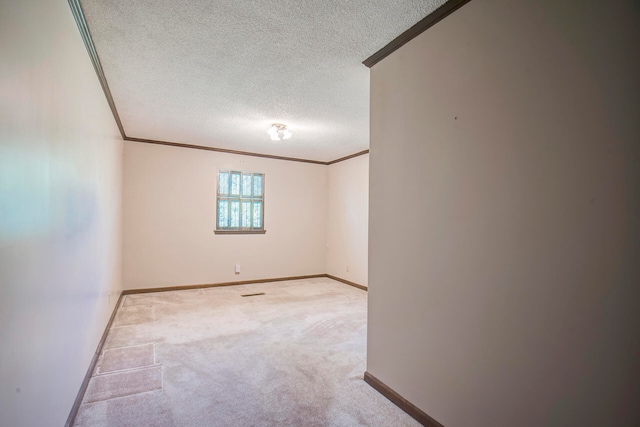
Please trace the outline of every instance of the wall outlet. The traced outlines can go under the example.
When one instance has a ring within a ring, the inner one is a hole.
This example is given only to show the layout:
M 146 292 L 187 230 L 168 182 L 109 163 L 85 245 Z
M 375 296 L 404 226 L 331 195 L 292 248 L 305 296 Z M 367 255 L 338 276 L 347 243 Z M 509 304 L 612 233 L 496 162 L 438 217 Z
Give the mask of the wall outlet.
M 235 274 L 240 274 L 241 268 L 240 264 L 236 264 L 235 267 Z
M 346 266 L 346 272 L 349 272 L 349 266 Z
M 108 292 L 108 302 L 110 305 L 111 299 L 111 292 Z

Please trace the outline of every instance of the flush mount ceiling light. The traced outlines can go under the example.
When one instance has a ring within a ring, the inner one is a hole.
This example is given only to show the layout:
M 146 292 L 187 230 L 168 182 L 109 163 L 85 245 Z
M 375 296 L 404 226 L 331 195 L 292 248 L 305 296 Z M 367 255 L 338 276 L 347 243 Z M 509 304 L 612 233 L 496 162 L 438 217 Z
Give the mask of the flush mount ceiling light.
M 280 140 L 284 140 L 288 139 L 292 137 L 292 132 L 288 129 L 286 125 L 277 123 L 274 123 L 267 131 L 270 137 L 270 139 L 275 141 Z

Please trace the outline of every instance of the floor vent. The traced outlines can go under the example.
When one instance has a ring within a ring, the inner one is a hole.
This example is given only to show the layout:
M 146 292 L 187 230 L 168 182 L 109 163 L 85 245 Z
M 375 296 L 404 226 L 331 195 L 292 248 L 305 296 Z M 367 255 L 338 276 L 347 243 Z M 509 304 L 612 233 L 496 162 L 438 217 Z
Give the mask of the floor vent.
M 240 296 L 244 297 L 248 297 L 255 296 L 265 295 L 264 291 L 263 293 L 244 294 Z

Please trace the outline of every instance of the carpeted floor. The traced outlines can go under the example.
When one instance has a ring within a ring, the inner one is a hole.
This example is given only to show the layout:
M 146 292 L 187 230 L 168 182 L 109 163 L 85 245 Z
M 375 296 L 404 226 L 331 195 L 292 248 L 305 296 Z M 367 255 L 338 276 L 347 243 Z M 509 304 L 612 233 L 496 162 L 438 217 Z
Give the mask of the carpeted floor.
M 75 426 L 395 426 L 420 425 L 364 382 L 362 378 L 366 367 L 366 292 L 326 278 L 295 281 L 131 295 L 124 297 L 77 416 Z M 265 294 L 243 297 L 255 293 Z

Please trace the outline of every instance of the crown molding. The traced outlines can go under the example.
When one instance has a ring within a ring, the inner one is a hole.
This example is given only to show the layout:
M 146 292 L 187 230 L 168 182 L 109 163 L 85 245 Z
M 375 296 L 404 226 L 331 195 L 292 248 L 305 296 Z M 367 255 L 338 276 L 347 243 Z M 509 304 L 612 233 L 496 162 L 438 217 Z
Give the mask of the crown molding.
M 368 149 L 343 157 L 327 162 L 326 163 L 327 165 L 331 165 L 340 162 L 354 158 L 359 156 L 364 155 L 369 153 L 369 149 Z
M 154 144 L 184 148 L 218 152 L 232 154 L 249 156 L 267 158 L 271 159 L 291 161 L 324 165 L 328 162 L 306 159 L 289 157 L 273 155 L 242 151 L 198 145 L 173 142 L 139 138 L 125 136 L 123 139 L 127 141 Z
M 361 63 L 370 68 L 377 63 L 394 52 L 414 38 L 433 26 L 438 22 L 446 17 L 470 1 L 471 0 L 449 0 L 427 16 L 404 32 L 378 51 Z
M 87 24 L 81 5 L 79 0 L 68 0 L 71 10 L 92 63 L 95 71 L 119 130 L 123 140 L 126 136 L 122 123 L 118 113 L 102 67 Z

